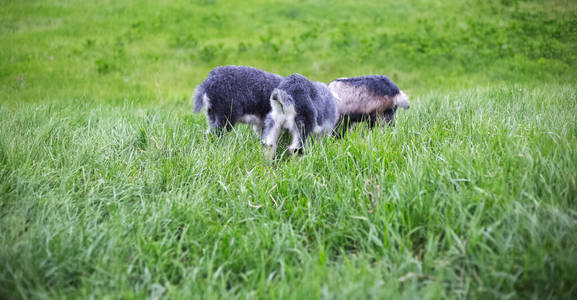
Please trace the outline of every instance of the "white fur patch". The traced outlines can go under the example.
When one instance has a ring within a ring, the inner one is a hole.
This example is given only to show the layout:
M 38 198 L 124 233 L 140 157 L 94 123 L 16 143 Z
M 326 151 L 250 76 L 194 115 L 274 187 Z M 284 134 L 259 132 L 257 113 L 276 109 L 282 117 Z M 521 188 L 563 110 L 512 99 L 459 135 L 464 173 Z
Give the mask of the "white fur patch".
M 298 143 L 298 131 L 295 122 L 296 112 L 293 106 L 283 106 L 278 102 L 273 100 L 271 103 L 272 108 L 271 112 L 271 116 L 274 121 L 274 127 L 266 138 L 264 142 L 267 146 L 273 148 L 271 149 L 276 149 L 278 138 L 282 129 L 286 129 L 290 131 L 293 137 L 291 145 L 297 143 Z
M 211 105 L 210 103 L 210 99 L 205 92 L 203 95 L 203 104 L 205 105 L 203 105 L 206 109 L 207 110 L 209 109 Z
M 408 96 L 402 91 L 400 91 L 400 92 L 396 97 L 395 95 L 394 100 L 396 105 L 405 109 L 409 109 L 410 105 Z
M 210 106 L 210 100 L 206 93 L 204 93 L 203 96 L 203 105 L 205 108 L 205 113 L 207 125 L 207 129 L 205 133 L 206 134 L 208 135 L 213 128 L 208 112 L 208 110 Z
M 264 126 L 264 120 L 261 118 L 255 115 L 250 114 L 246 114 L 242 116 L 241 116 L 238 121 L 243 123 L 252 124 L 253 126 L 253 130 L 255 134 L 260 135 Z
M 245 114 L 239 118 L 239 121 L 243 123 L 253 124 L 257 125 L 262 123 L 261 117 L 260 119 L 258 116 L 250 114 Z
M 279 112 L 275 110 L 273 113 L 273 119 L 280 124 L 282 124 L 281 127 L 290 130 L 294 127 L 296 132 L 296 126 L 295 122 L 296 112 L 293 106 L 284 106 L 282 112 Z
M 278 100 L 272 100 L 270 101 L 271 105 L 271 109 L 272 111 L 276 111 L 278 113 L 282 113 L 284 109 L 283 108 L 281 104 Z

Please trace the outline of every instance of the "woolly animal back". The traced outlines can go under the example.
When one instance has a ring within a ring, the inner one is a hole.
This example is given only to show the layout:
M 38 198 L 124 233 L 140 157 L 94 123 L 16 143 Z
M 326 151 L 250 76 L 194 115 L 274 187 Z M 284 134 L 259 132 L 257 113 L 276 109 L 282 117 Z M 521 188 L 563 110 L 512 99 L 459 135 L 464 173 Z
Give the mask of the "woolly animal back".
M 400 91 L 398 87 L 387 77 L 383 75 L 369 75 L 367 76 L 356 77 L 348 78 L 336 79 L 335 81 L 342 82 L 356 87 L 363 86 L 375 94 L 381 96 L 387 96 L 392 97 L 397 95 Z
M 281 81 L 277 89 L 283 90 L 290 95 L 296 100 L 296 98 L 308 97 L 308 99 L 314 99 L 318 97 L 317 92 L 312 82 L 308 80 L 305 76 L 297 73 L 288 76 Z

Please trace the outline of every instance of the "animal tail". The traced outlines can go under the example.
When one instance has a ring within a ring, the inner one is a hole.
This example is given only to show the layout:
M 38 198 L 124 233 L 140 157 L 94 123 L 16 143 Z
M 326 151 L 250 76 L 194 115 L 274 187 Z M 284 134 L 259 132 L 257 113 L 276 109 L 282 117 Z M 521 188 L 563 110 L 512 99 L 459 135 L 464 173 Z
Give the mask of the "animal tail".
M 399 106 L 405 109 L 409 109 L 410 105 L 409 98 L 403 91 L 399 91 L 401 92 L 398 94 L 393 98 L 395 102 L 395 105 Z
M 197 88 L 194 94 L 195 103 L 194 104 L 194 112 L 196 112 L 197 113 L 201 111 L 206 104 L 205 102 L 208 102 L 209 99 L 205 92 L 205 90 L 202 84 L 197 87 Z

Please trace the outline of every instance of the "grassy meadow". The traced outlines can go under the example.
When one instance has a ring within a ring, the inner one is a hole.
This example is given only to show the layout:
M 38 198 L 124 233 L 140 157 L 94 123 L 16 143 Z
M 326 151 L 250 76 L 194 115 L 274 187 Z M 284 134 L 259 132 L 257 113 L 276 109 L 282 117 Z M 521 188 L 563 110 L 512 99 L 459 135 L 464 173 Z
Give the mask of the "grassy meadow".
M 0 299 L 201 299 L 224 298 L 257 299 L 305 299 L 576 298 L 577 294 L 577 1 L 436 1 L 428 0 L 404 1 L 164 1 L 0 0 Z M 250 65 L 283 75 L 298 72 L 314 80 L 327 82 L 338 77 L 387 74 L 411 97 L 411 110 L 400 111 L 395 128 L 357 127 L 341 139 L 329 138 L 308 148 L 301 157 L 284 156 L 272 163 L 266 162 L 258 138 L 246 124 L 221 137 L 205 138 L 206 117 L 192 112 L 191 94 L 212 67 L 229 64 Z

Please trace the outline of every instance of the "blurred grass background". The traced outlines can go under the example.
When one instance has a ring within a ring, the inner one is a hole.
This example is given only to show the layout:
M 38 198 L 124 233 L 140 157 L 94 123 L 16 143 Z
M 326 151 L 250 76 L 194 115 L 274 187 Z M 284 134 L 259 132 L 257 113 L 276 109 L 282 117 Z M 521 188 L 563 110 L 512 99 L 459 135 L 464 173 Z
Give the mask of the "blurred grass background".
M 0 99 L 4 102 L 29 102 L 81 97 L 107 102 L 130 98 L 145 103 L 187 98 L 213 67 L 226 64 L 249 65 L 285 75 L 298 72 L 314 80 L 327 81 L 340 77 L 379 74 L 389 75 L 402 89 L 412 92 L 514 83 L 574 83 L 577 57 L 577 5 L 575 1 L 442 1 L 422 0 L 399 3 L 392 1 L 181 1 L 5 1 L 1 1 L 0 29 Z

